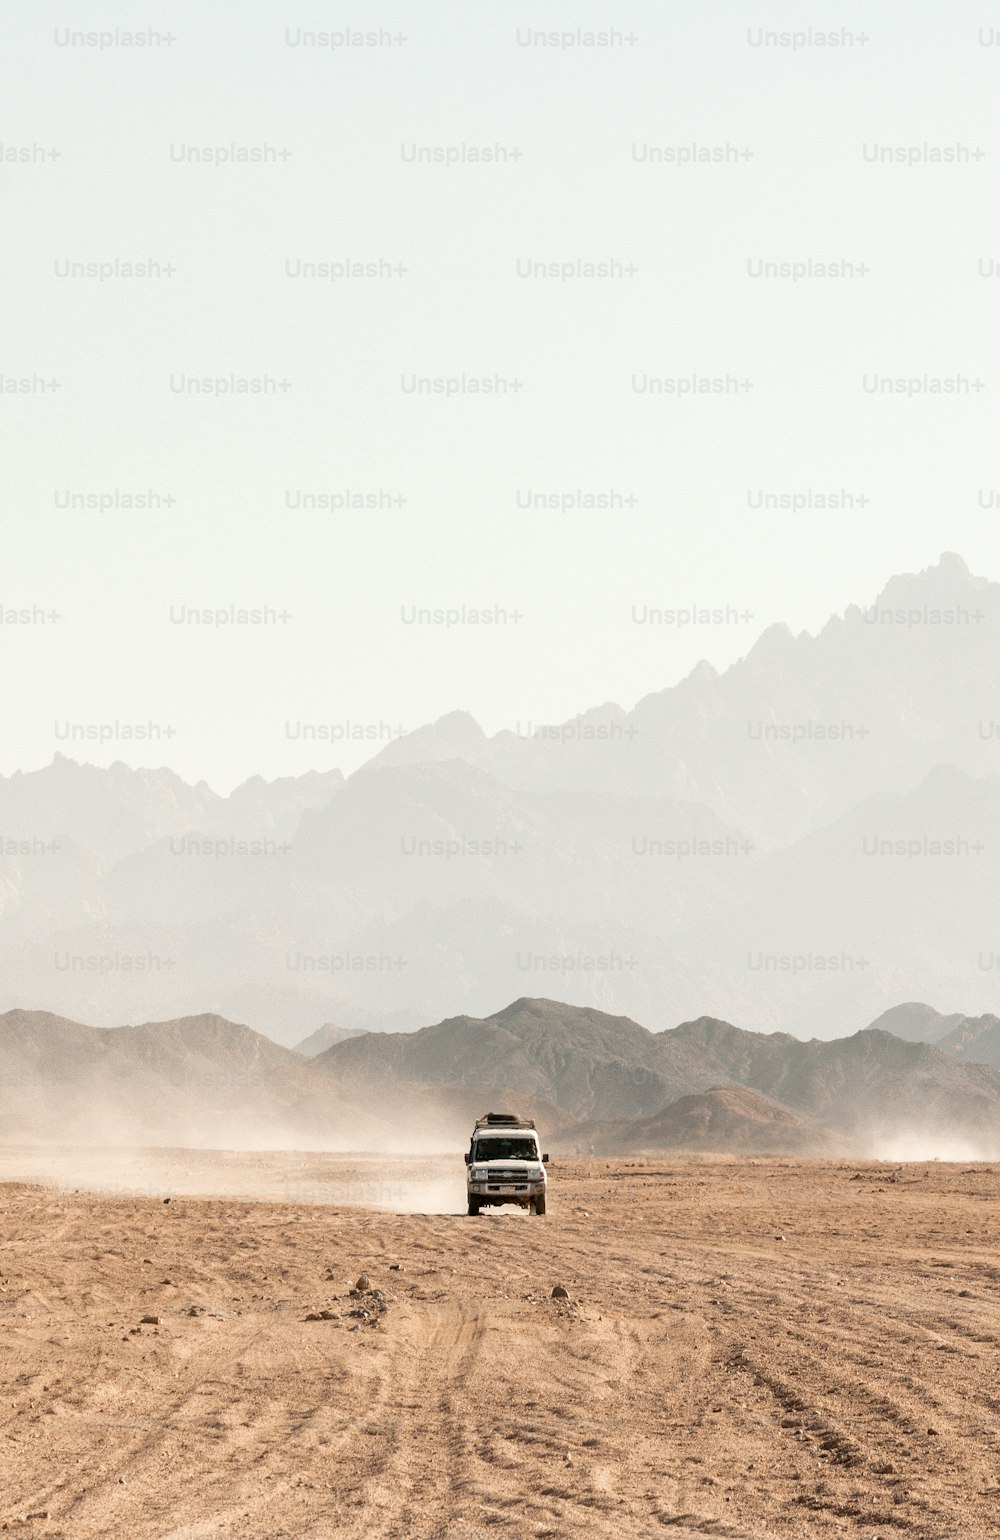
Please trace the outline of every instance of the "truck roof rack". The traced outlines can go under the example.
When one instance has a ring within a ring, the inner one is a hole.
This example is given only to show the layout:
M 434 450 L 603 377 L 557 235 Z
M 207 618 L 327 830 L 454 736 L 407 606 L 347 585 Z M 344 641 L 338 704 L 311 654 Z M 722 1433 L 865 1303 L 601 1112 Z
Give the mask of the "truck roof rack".
M 488 1113 L 476 1120 L 475 1127 L 477 1131 L 483 1128 L 492 1127 L 517 1127 L 535 1129 L 535 1124 L 533 1120 L 509 1113 L 493 1113 Z

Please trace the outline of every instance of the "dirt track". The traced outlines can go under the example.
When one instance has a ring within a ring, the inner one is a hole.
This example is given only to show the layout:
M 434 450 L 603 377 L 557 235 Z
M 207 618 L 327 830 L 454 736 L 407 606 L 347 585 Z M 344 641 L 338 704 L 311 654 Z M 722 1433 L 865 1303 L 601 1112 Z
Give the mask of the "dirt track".
M 495 1537 L 890 1536 L 969 1540 L 1000 1534 L 1000 1178 L 988 1167 L 831 1165 L 565 1162 L 553 1165 L 550 1214 L 429 1215 L 226 1198 L 96 1197 L 15 1185 L 0 1188 L 0 1342 L 3 1352 L 0 1524 L 19 1536 L 126 1537 L 150 1540 Z M 175 1194 L 217 1176 L 220 1191 L 240 1180 L 269 1190 L 289 1177 L 279 1157 L 198 1157 L 161 1159 L 157 1172 Z M 385 1163 L 373 1188 L 372 1169 L 318 1156 L 297 1166 L 310 1191 L 412 1192 L 413 1165 Z M 379 1308 L 378 1295 L 352 1299 L 347 1290 L 363 1270 L 386 1299 L 375 1326 L 349 1311 Z M 448 1169 L 423 1160 L 418 1169 L 442 1190 L 461 1197 Z M 26 1164 L 0 1152 L 0 1176 Z M 570 1303 L 549 1299 L 556 1281 L 569 1288 Z

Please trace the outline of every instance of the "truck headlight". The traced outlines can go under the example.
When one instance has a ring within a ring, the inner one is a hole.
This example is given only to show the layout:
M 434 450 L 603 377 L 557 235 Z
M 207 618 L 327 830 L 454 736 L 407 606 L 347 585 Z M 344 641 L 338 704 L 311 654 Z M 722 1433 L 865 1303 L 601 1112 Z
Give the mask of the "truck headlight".
M 471 1179 L 478 1182 L 486 1180 L 488 1174 L 486 1170 L 481 1168 L 473 1168 L 471 1171 Z

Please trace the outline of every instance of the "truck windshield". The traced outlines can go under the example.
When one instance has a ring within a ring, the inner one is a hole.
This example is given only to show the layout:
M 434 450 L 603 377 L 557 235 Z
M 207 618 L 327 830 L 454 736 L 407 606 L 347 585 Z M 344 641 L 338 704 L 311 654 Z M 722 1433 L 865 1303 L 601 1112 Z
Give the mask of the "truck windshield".
M 538 1152 L 536 1142 L 530 1137 L 492 1137 L 477 1139 L 475 1161 L 514 1160 L 538 1160 Z

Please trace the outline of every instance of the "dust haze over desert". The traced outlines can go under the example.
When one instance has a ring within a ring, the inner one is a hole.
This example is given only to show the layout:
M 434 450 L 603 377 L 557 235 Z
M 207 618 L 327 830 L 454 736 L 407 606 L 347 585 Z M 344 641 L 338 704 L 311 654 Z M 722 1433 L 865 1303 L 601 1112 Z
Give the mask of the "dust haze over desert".
M 994 1540 L 1000 1477 L 996 1382 L 1000 1336 L 1000 507 L 995 96 L 1000 29 L 959 9 L 846 5 L 834 15 L 675 3 L 371 6 L 134 7 L 37 1 L 0 19 L 0 208 L 4 214 L 0 583 L 0 1531 L 29 1540 L 695 1540 Z

